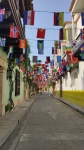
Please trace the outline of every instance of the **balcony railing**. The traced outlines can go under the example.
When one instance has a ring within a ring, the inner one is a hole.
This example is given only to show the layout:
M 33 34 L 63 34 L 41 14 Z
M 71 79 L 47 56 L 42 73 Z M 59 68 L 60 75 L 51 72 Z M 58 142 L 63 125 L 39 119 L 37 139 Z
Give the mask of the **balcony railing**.
M 77 52 L 80 47 L 84 42 L 84 40 L 77 40 L 76 43 L 76 47 L 75 45 L 72 49 L 73 54 Z

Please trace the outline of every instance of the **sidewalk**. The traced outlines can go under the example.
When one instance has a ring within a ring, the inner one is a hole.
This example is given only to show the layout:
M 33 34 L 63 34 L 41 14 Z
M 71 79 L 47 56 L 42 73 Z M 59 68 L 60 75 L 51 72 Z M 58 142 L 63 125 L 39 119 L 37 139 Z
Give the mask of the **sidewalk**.
M 62 102 L 63 103 L 67 105 L 76 111 L 84 115 L 84 107 L 82 107 L 71 102 L 60 97 L 56 96 L 53 96 Z
M 34 98 L 32 98 L 34 97 L 30 98 L 27 100 L 26 100 L 19 105 L 13 110 L 12 111 L 7 113 L 5 116 L 1 117 L 0 118 L 0 148 L 1 146 L 6 140 L 18 124 L 18 119 L 20 121 L 23 117 L 28 109 L 33 103 L 34 102 Z

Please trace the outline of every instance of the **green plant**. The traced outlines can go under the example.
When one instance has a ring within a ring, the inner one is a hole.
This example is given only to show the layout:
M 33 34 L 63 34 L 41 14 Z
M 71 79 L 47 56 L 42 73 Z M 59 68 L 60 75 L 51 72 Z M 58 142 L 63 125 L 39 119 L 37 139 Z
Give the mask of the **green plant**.
M 10 111 L 8 110 L 12 110 L 12 106 L 10 104 L 6 104 L 8 105 L 5 105 L 5 112 Z

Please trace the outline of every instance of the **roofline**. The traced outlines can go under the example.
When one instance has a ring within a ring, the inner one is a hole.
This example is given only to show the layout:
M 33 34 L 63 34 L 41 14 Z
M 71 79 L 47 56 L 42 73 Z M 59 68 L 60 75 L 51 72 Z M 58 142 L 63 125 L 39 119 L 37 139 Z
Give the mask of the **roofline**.
M 69 10 L 71 12 L 74 4 L 76 0 L 72 0 Z
M 72 21 L 66 21 L 68 22 L 64 22 L 63 29 L 66 25 L 67 24 L 72 24 Z

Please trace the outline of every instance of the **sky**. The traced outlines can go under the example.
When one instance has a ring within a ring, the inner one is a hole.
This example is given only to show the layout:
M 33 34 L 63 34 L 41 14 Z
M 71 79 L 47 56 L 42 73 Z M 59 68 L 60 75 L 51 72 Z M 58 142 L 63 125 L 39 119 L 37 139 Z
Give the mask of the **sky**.
M 26 39 L 28 40 L 30 47 L 32 54 L 31 52 L 30 58 L 32 62 L 32 56 L 38 56 L 38 60 L 42 60 L 42 63 L 45 63 L 46 59 L 46 56 L 50 56 L 51 61 L 53 56 L 52 53 L 52 48 L 54 45 L 54 40 L 59 40 L 59 29 L 62 27 L 58 26 L 60 27 L 56 26 L 53 26 L 53 12 L 64 12 L 64 22 L 67 21 L 71 21 L 71 12 L 70 14 L 69 10 L 71 3 L 72 0 L 33 0 L 33 4 L 35 13 L 35 19 L 34 26 L 26 25 L 25 28 Z M 44 55 L 40 55 L 38 54 L 37 45 L 37 40 L 41 40 L 36 38 L 37 34 L 37 29 L 39 28 L 45 28 L 46 30 L 46 32 L 44 42 Z

